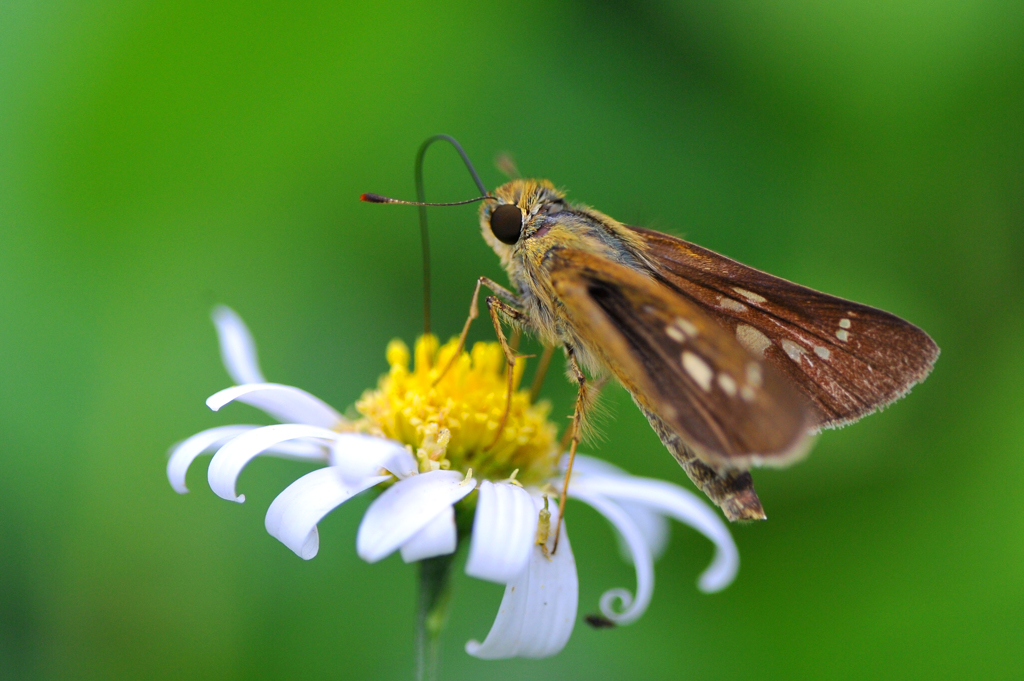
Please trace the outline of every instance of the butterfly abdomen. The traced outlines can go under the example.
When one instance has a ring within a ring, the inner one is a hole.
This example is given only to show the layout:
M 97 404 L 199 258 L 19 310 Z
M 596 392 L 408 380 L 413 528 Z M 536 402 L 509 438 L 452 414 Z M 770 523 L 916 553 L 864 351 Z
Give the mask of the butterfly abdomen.
M 716 471 L 698 459 L 678 435 L 657 416 L 648 409 L 633 395 L 634 402 L 645 416 L 663 444 L 682 467 L 693 483 L 720 507 L 730 521 L 749 520 L 765 520 L 766 516 L 753 485 L 751 473 L 744 471 Z

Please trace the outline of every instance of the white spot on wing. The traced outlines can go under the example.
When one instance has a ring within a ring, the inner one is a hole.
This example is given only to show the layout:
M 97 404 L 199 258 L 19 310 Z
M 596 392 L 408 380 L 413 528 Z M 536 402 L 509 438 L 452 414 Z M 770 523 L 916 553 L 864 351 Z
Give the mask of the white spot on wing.
M 844 329 L 848 329 L 851 327 L 851 323 L 850 319 L 846 318 L 844 318 L 839 321 L 839 326 Z
M 844 342 L 848 341 L 849 335 L 848 331 L 844 330 L 845 329 L 841 329 L 836 332 L 836 336 L 839 340 Z
M 720 373 L 717 378 L 719 385 L 724 392 L 731 397 L 736 395 L 737 390 L 737 383 L 732 377 L 724 373 Z
M 682 363 L 685 370 L 704 391 L 710 391 L 711 383 L 713 376 L 713 372 L 710 366 L 704 360 L 694 353 L 689 351 L 682 352 Z
M 682 331 L 674 324 L 669 324 L 665 329 L 665 333 L 672 339 L 679 343 L 685 342 L 686 338 Z
M 737 325 L 736 334 L 737 339 L 742 346 L 754 355 L 763 357 L 766 350 L 772 344 L 767 336 L 756 328 L 743 324 Z
M 723 296 L 719 296 L 719 301 L 718 306 L 723 309 L 735 312 L 745 312 L 749 309 L 745 305 L 731 298 Z
M 799 363 L 801 356 L 805 353 L 805 349 L 796 343 L 788 339 L 782 340 L 782 348 L 792 360 Z
M 675 318 L 675 325 L 684 333 L 689 336 L 694 337 L 698 336 L 698 328 L 693 323 L 686 319 L 679 317 Z
M 741 388 L 740 393 L 742 399 L 748 402 L 753 401 L 755 394 L 753 388 L 745 385 Z
M 763 378 L 761 366 L 755 362 L 749 362 L 746 368 L 747 380 L 750 385 L 754 387 L 761 387 L 763 380 Z
M 751 302 L 756 303 L 763 303 L 767 302 L 767 299 L 757 294 L 738 287 L 733 287 L 733 290 L 741 295 Z
M 814 346 L 814 353 L 823 359 L 829 359 L 830 353 L 829 349 L 821 346 Z

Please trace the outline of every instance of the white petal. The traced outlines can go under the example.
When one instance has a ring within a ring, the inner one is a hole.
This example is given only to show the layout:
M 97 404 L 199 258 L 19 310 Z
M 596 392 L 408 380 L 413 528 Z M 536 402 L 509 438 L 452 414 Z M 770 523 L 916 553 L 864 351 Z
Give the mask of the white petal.
M 665 516 L 639 504 L 623 501 L 618 501 L 618 505 L 631 519 L 637 527 L 654 559 L 657 560 L 664 552 L 667 547 L 670 536 L 670 524 Z M 620 546 L 620 553 L 627 562 L 632 560 L 630 551 L 622 536 L 618 535 Z
M 167 469 L 168 477 L 172 488 L 183 494 L 189 492 L 184 482 L 187 470 L 196 457 L 209 450 L 222 445 L 241 434 L 262 427 L 255 425 L 234 425 L 215 428 L 200 432 L 172 448 Z M 300 440 L 280 443 L 262 452 L 281 458 L 311 461 L 327 461 L 327 451 L 324 445 Z
M 221 498 L 242 503 L 245 497 L 236 494 L 235 489 L 237 478 L 243 469 L 253 458 L 286 441 L 301 438 L 313 438 L 332 441 L 338 437 L 338 433 L 324 428 L 297 424 L 282 424 L 262 427 L 239 435 L 219 449 L 211 461 L 208 471 L 208 480 L 212 490 Z M 311 458 L 311 460 L 321 460 L 321 458 Z
M 573 475 L 628 476 L 632 476 L 627 471 L 601 459 L 583 454 L 577 454 L 574 460 L 573 471 Z M 559 463 L 559 469 L 563 475 L 568 461 L 568 454 L 561 456 Z
M 357 537 L 357 554 L 370 564 L 379 561 L 392 553 L 435 518 L 445 507 L 450 506 L 470 493 L 475 487 L 472 481 L 464 483 L 462 474 L 456 471 L 438 470 L 417 475 L 398 482 L 387 490 L 370 505 L 361 523 Z
M 263 454 L 271 454 L 277 458 L 306 461 L 329 462 L 329 446 L 315 441 L 293 440 L 291 441 L 283 441 L 264 451 Z
M 386 480 L 392 476 L 378 476 L 365 478 L 353 485 L 343 479 L 339 471 L 332 467 L 325 467 L 311 472 L 299 478 L 278 495 L 268 509 L 265 521 L 267 531 L 303 559 L 308 560 L 317 555 L 319 544 L 317 525 L 324 517 L 338 506 L 360 492 Z
M 331 463 L 340 469 L 345 476 L 357 479 L 370 475 L 376 475 L 382 467 L 400 479 L 415 475 L 418 471 L 418 465 L 416 460 L 403 445 L 395 441 L 375 436 L 355 433 L 341 433 L 337 438 L 331 449 Z
M 429 558 L 453 553 L 457 546 L 457 532 L 455 522 L 455 515 L 453 506 L 447 506 L 443 511 L 401 546 L 401 555 L 404 562 L 409 563 Z
M 653 593 L 654 581 L 653 558 L 645 539 L 632 519 L 614 502 L 600 494 L 591 491 L 583 481 L 573 481 L 570 487 L 570 496 L 581 500 L 590 505 L 607 518 L 615 527 L 627 545 L 636 571 L 637 585 L 636 598 L 625 589 L 614 589 L 602 595 L 600 605 L 603 614 L 612 621 L 623 625 L 632 623 L 644 613 L 650 602 Z M 619 600 L 619 608 L 612 607 L 615 600 Z
M 214 428 L 202 431 L 177 444 L 171 449 L 167 466 L 167 475 L 172 488 L 180 494 L 184 494 L 188 492 L 185 482 L 187 470 L 196 457 L 210 449 L 216 447 L 241 434 L 258 427 L 250 425 L 233 425 Z
M 529 493 L 521 487 L 506 483 L 493 484 L 487 480 L 480 484 L 472 534 L 471 546 L 465 569 L 469 576 L 505 584 L 521 573 L 526 566 L 536 539 L 538 512 Z
M 617 500 L 618 505 L 630 516 L 641 532 L 654 558 L 659 558 L 667 547 L 670 534 L 670 525 L 663 515 L 639 504 L 621 500 Z M 574 462 L 573 473 L 575 477 L 592 476 L 633 477 L 624 470 L 598 458 L 578 454 Z M 627 562 L 631 562 L 631 553 L 623 538 L 616 530 L 616 535 L 619 542 L 620 552 Z M 563 473 L 568 460 L 567 456 L 563 456 L 560 463 Z
M 712 509 L 695 495 L 676 485 L 664 481 L 630 476 L 611 476 L 603 477 L 595 475 L 579 479 L 579 484 L 584 484 L 588 490 L 601 494 L 615 501 L 632 502 L 656 511 L 693 527 L 713 541 L 716 546 L 715 556 L 711 564 L 700 577 L 697 585 L 702 591 L 711 592 L 723 589 L 734 579 L 739 565 L 738 551 L 726 525 Z M 570 496 L 578 481 L 574 480 L 570 482 Z
M 578 602 L 578 581 L 575 562 L 563 521 L 558 551 L 548 559 L 536 545 L 532 550 L 527 568 L 512 581 L 507 584 L 499 610 L 491 629 L 483 643 L 473 640 L 466 644 L 466 653 L 482 659 L 500 659 L 513 657 L 542 658 L 557 654 L 569 640 L 575 621 Z M 544 506 L 540 500 L 535 500 L 537 513 Z
M 272 383 L 259 383 L 235 386 L 218 392 L 207 399 L 206 403 L 211 410 L 217 411 L 229 402 L 238 401 L 259 408 L 282 423 L 295 423 L 332 428 L 345 421 L 339 413 L 321 400 L 298 388 Z
M 214 309 L 212 316 L 218 335 L 222 360 L 228 373 L 236 384 L 265 383 L 266 381 L 260 369 L 254 341 L 248 329 L 240 317 L 231 308 L 221 305 Z

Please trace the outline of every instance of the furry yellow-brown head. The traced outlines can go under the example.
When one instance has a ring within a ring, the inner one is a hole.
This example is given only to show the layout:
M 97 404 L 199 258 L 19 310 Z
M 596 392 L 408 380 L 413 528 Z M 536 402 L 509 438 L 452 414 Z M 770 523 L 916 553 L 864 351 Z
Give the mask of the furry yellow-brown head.
M 507 266 L 514 247 L 522 240 L 534 237 L 541 228 L 547 216 L 565 209 L 564 193 L 558 190 L 548 180 L 524 179 L 515 179 L 497 188 L 494 193 L 498 201 L 486 201 L 480 207 L 480 223 L 483 237 L 501 259 L 502 264 Z
M 500 258 L 503 266 L 512 274 L 517 265 L 514 260 L 528 261 L 538 265 L 544 253 L 554 248 L 573 248 L 601 255 L 617 261 L 630 260 L 643 250 L 643 243 L 617 221 L 591 208 L 566 202 L 564 193 L 547 180 L 537 179 L 515 179 L 497 188 L 493 194 L 498 200 L 486 201 L 480 207 L 480 224 L 483 237 Z

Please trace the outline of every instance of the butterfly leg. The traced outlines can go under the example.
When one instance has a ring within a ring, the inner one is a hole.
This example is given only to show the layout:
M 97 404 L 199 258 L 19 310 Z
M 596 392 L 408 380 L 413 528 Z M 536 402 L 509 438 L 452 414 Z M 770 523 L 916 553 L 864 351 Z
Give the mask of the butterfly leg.
M 587 416 L 590 412 L 591 405 L 593 405 L 597 402 L 599 394 L 609 382 L 610 377 L 606 375 L 591 380 L 588 384 L 581 407 L 581 413 L 579 427 L 579 440 L 587 439 L 589 422 Z M 559 446 L 561 452 L 570 447 L 574 432 L 572 428 L 567 428 L 563 433 Z M 570 376 L 570 380 L 576 380 L 574 376 Z
M 434 386 L 443 378 L 457 360 L 465 346 L 465 342 L 472 322 L 478 317 L 478 299 L 480 290 L 483 285 L 505 300 L 515 305 L 521 305 L 519 297 L 487 277 L 478 277 L 472 296 L 468 317 L 459 336 L 458 346 L 446 365 L 434 381 Z
M 503 302 L 494 296 L 489 296 L 485 299 L 498 341 L 505 356 L 507 369 L 507 390 L 504 410 L 493 440 L 486 449 L 491 449 L 497 444 L 507 421 L 512 400 L 514 371 L 516 356 L 509 344 L 502 329 L 501 318 L 512 323 L 519 324 L 525 323 L 528 319 L 525 313 L 513 306 Z
M 570 441 L 569 456 L 562 489 L 559 500 L 558 516 L 553 547 L 550 553 L 554 554 L 557 550 L 569 483 L 576 452 L 579 443 L 584 407 L 588 400 L 588 392 L 586 378 L 576 360 L 574 350 L 570 345 L 565 346 L 569 369 L 573 378 L 578 383 L 578 392 L 571 427 L 572 436 Z
M 733 470 L 717 471 L 700 460 L 685 444 L 680 437 L 665 424 L 661 419 L 648 410 L 638 404 L 662 442 L 698 488 L 706 494 L 723 512 L 730 521 L 749 520 L 765 520 L 766 516 L 760 501 L 754 489 L 751 474 L 747 471 Z

